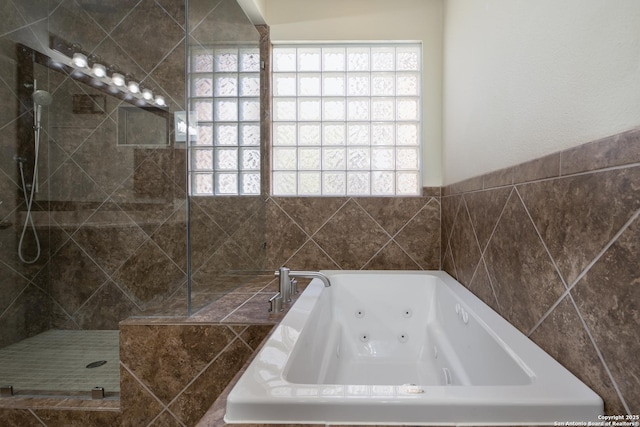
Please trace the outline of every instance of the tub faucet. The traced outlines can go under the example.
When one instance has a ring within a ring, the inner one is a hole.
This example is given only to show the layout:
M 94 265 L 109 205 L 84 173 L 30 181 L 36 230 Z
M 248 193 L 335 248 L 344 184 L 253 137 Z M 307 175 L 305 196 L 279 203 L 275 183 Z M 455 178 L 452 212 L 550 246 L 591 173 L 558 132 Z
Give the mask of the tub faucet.
M 319 272 L 307 271 L 293 271 L 286 267 L 282 267 L 275 271 L 275 276 L 279 278 L 279 292 L 270 299 L 270 312 L 278 312 L 283 310 L 283 303 L 289 303 L 291 300 L 291 295 L 297 293 L 297 284 L 296 277 L 303 278 L 317 278 L 323 281 L 325 287 L 331 286 L 329 278 L 325 275 Z

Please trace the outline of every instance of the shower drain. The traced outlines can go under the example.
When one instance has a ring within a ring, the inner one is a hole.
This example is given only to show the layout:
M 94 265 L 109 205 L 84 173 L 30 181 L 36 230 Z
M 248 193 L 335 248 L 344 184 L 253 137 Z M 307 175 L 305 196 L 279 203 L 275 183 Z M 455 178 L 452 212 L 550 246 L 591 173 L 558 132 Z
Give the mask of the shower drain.
M 96 368 L 101 366 L 107 363 L 107 361 L 105 360 L 101 360 L 93 362 L 92 362 L 87 365 L 86 364 L 86 368 Z

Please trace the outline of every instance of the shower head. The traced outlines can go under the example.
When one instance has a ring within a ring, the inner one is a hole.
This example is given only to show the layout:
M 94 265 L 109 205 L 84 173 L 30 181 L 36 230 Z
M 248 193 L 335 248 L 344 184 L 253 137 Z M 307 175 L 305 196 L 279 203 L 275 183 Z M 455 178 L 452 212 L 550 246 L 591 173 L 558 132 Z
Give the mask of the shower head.
M 50 93 L 44 90 L 37 90 L 32 94 L 32 98 L 35 105 L 40 106 L 49 106 L 52 102 L 53 99 Z

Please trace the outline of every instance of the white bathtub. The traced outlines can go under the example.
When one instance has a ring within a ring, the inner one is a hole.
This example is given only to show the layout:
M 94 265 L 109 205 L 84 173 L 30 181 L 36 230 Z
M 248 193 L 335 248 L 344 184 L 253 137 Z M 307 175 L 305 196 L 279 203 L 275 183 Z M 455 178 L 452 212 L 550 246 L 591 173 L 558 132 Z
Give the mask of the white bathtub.
M 528 425 L 572 421 L 596 421 L 603 412 L 603 402 L 595 393 L 445 272 L 383 271 L 323 271 L 331 280 L 332 286 L 327 288 L 317 279 L 313 280 L 296 302 L 227 397 L 226 423 L 254 423 L 411 424 L 415 425 L 444 424 L 489 424 Z

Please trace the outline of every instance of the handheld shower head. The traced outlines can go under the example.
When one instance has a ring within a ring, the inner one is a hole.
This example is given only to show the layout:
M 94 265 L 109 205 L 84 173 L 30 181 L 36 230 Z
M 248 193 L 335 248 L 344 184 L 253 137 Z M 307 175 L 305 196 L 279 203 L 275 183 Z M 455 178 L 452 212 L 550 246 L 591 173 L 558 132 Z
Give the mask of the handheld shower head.
M 35 105 L 42 106 L 48 106 L 52 103 L 53 99 L 50 93 L 44 90 L 37 90 L 32 94 L 32 98 Z
M 42 108 L 48 106 L 52 103 L 53 99 L 50 93 L 44 90 L 35 90 L 32 95 L 32 99 L 34 103 L 34 128 L 39 130 L 41 122 Z

